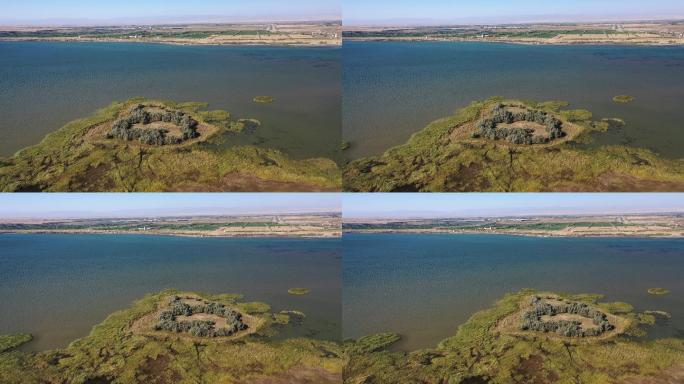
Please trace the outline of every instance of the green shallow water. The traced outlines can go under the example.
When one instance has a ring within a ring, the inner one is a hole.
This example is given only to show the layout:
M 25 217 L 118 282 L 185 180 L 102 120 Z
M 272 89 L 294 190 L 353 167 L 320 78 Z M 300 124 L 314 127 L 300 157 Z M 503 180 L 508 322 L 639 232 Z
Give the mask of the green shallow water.
M 624 301 L 633 305 L 637 311 L 662 310 L 672 313 L 672 320 L 660 320 L 655 326 L 647 328 L 650 338 L 684 336 L 684 239 L 668 240 L 625 238 L 543 238 L 488 235 L 370 234 L 345 234 L 343 241 L 343 338 L 355 338 L 369 334 L 391 331 L 401 334 L 403 338 L 395 347 L 407 350 L 429 347 L 450 336 L 475 312 L 486 309 L 507 293 L 525 288 L 574 293 L 599 293 L 605 295 L 604 301 Z M 672 292 L 665 296 L 648 295 L 647 288 L 663 287 Z
M 340 340 L 340 304 L 340 240 L 191 238 L 123 235 L 33 235 L 1 234 L 0 239 L 0 295 L 3 307 L 0 313 L 0 334 L 25 332 L 33 334 L 35 339 L 24 347 L 29 350 L 40 350 L 63 347 L 76 339 L 87 335 L 93 326 L 103 321 L 110 313 L 129 307 L 131 303 L 147 294 L 170 288 L 211 293 L 243 293 L 246 301 L 262 301 L 271 305 L 273 311 L 298 310 L 308 315 L 301 325 L 287 327 L 283 336 L 301 336 Z M 290 296 L 286 290 L 293 287 L 305 287 L 312 290 L 307 296 Z
M 254 134 L 244 137 L 229 137 L 226 144 L 251 144 L 283 150 L 296 158 L 321 157 L 335 158 L 339 151 L 341 121 L 340 48 L 221 46 L 188 46 L 129 43 L 0 42 L 0 132 L 3 138 L 0 142 L 0 156 L 9 156 L 21 148 L 37 143 L 46 135 L 72 120 L 84 117 L 114 101 L 140 96 L 178 101 L 210 102 L 209 109 L 223 109 L 232 113 L 234 118 L 257 118 L 264 124 Z M 251 99 L 260 95 L 274 96 L 276 100 L 273 104 L 257 104 Z

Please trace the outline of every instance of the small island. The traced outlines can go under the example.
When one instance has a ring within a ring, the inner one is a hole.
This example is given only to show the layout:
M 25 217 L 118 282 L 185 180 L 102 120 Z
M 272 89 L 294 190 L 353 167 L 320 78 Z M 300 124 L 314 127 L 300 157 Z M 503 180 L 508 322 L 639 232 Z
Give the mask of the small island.
M 174 383 L 178 382 L 275 383 L 297 382 L 298 378 L 306 377 L 314 383 L 331 384 L 340 383 L 343 363 L 341 347 L 335 342 L 304 338 L 288 338 L 276 337 L 284 327 L 288 327 L 292 316 L 303 322 L 304 317 L 294 312 L 271 313 L 270 305 L 260 302 L 243 302 L 240 294 L 209 295 L 171 290 L 149 295 L 134 303 L 131 308 L 111 314 L 105 321 L 94 327 L 90 335 L 75 341 L 65 348 L 41 352 L 17 352 L 16 347 L 31 340 L 30 334 L 0 336 L 0 383 L 64 383 L 68 382 L 91 383 Z
M 613 98 L 613 101 L 616 103 L 628 103 L 632 102 L 635 98 L 633 96 L 625 95 L 618 95 Z
M 289 290 L 288 288 L 288 293 L 292 295 L 306 295 L 310 293 L 310 290 L 306 288 L 290 288 Z
M 648 288 L 648 293 L 652 295 L 656 295 L 660 296 L 669 294 L 671 292 L 667 289 L 663 288 L 650 288 L 649 290 Z
M 269 191 L 336 191 L 340 189 L 341 179 L 339 168 L 333 160 L 325 158 L 295 159 L 279 150 L 252 145 L 227 145 L 232 136 L 249 135 L 261 125 L 259 120 L 251 118 L 234 119 L 226 110 L 205 110 L 207 104 L 194 102 L 186 103 L 135 98 L 123 102 L 116 102 L 88 117 L 71 122 L 43 139 L 40 143 L 17 152 L 12 158 L 0 159 L 0 192 L 163 192 L 180 191 L 186 192 Z
M 400 335 L 390 332 L 348 340 L 343 345 L 349 361 L 345 369 L 345 383 L 358 383 L 371 376 L 374 383 L 530 383 L 575 382 L 591 383 L 675 381 L 684 358 L 684 346 L 679 339 L 648 340 L 643 338 L 646 328 L 656 323 L 653 314 L 635 312 L 632 306 L 624 302 L 604 303 L 599 301 L 603 296 L 595 294 L 563 294 L 530 290 L 523 290 L 505 295 L 490 308 L 474 314 L 454 335 L 443 340 L 435 347 L 412 351 L 392 351 L 387 348 L 400 339 Z
M 253 98 L 253 100 L 255 103 L 264 104 L 269 104 L 274 102 L 275 100 L 275 98 L 271 96 L 257 96 Z

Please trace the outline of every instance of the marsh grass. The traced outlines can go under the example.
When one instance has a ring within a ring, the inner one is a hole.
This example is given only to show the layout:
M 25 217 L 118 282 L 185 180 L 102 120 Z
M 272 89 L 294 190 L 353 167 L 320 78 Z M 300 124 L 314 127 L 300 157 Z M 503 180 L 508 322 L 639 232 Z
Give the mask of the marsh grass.
M 32 340 L 32 335 L 28 334 L 15 334 L 13 335 L 0 335 L 0 353 L 16 348 Z

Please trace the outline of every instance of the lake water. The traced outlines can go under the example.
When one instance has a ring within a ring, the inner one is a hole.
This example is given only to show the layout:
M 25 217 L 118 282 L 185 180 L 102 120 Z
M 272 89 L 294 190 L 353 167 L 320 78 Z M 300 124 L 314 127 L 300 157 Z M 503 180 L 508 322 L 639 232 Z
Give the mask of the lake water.
M 411 135 L 432 121 L 449 115 L 473 101 L 495 96 L 543 101 L 562 100 L 570 102 L 572 108 L 583 108 L 593 111 L 595 119 L 618 117 L 626 121 L 626 127 L 597 136 L 596 144 L 624 144 L 651 149 L 671 158 L 684 157 L 684 107 L 684 47 L 572 46 L 543 46 L 458 42 L 345 42 L 343 49 L 343 137 L 353 145 L 344 155 L 351 158 L 379 154 L 391 147 L 405 142 Z M 633 95 L 636 101 L 628 104 L 615 104 L 611 98 L 621 94 Z
M 24 347 L 29 350 L 41 350 L 67 346 L 72 341 L 88 334 L 93 326 L 101 322 L 112 312 L 130 307 L 131 303 L 147 294 L 170 288 L 211 293 L 243 293 L 247 301 L 262 301 L 271 305 L 273 311 L 293 309 L 303 311 L 307 316 L 301 325 L 287 327 L 287 336 L 301 336 L 339 340 L 341 325 L 340 240 L 194 238 L 123 235 L 33 235 L 2 234 L 0 238 L 0 295 L 3 309 L 0 313 L 0 334 L 23 332 L 34 334 L 35 339 Z M 293 287 L 305 287 L 311 290 L 310 295 L 298 296 L 288 295 L 287 290 Z
M 662 310 L 672 313 L 671 320 L 659 320 L 655 326 L 647 328 L 650 338 L 684 336 L 684 240 L 621 238 L 544 238 L 489 235 L 374 234 L 345 234 L 343 241 L 343 338 L 354 338 L 369 334 L 391 331 L 401 334 L 403 339 L 395 348 L 407 350 L 434 346 L 440 341 L 456 333 L 458 327 L 477 311 L 486 309 L 507 293 L 527 288 L 560 292 L 605 294 L 603 301 L 624 301 L 633 305 L 637 311 Z M 672 290 L 669 295 L 661 296 L 648 295 L 647 288 L 662 287 Z
M 198 101 L 210 103 L 209 108 L 227 110 L 236 118 L 257 118 L 264 124 L 252 136 L 235 138 L 231 142 L 255 144 L 266 147 L 281 149 L 298 158 L 311 157 L 335 157 L 339 150 L 341 122 L 340 48 L 216 46 L 186 46 L 128 43 L 0 42 L 0 156 L 8 156 L 20 149 L 39 142 L 44 136 L 72 120 L 86 116 L 116 100 L 124 100 L 138 96 L 179 101 Z M 256 104 L 251 100 L 258 95 L 275 96 L 274 104 Z

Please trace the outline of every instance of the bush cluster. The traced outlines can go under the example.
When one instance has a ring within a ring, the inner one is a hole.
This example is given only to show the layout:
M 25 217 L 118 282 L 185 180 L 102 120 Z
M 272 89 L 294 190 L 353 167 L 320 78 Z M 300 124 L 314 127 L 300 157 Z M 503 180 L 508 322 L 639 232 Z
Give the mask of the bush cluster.
M 197 337 L 211 337 L 230 336 L 248 327 L 242 320 L 242 315 L 238 312 L 220 303 L 213 302 L 191 306 L 182 302 L 180 297 L 174 295 L 170 301 L 169 309 L 160 313 L 155 329 L 179 333 L 186 332 Z M 178 321 L 177 316 L 189 316 L 200 313 L 217 315 L 226 319 L 226 327 L 216 329 L 214 321 L 206 320 Z
M 138 104 L 127 117 L 117 120 L 112 127 L 111 131 L 107 135 L 108 139 L 116 138 L 129 141 L 138 139 L 140 143 L 151 145 L 161 145 L 178 144 L 184 141 L 192 139 L 199 136 L 197 129 L 198 122 L 181 111 L 148 112 L 143 104 Z M 134 124 L 141 124 L 146 125 L 154 122 L 167 122 L 172 123 L 180 127 L 181 133 L 181 137 L 168 135 L 168 130 L 162 129 L 148 129 L 134 128 Z
M 553 305 L 543 300 L 537 296 L 533 296 L 532 301 L 533 309 L 525 313 L 522 320 L 521 329 L 542 332 L 554 332 L 560 335 L 568 337 L 587 337 L 598 336 L 606 332 L 613 330 L 614 326 L 608 321 L 606 314 L 584 303 L 572 302 Z M 546 315 L 553 316 L 564 313 L 573 314 L 588 318 L 592 320 L 596 327 L 589 329 L 582 329 L 581 322 L 564 320 L 556 321 L 542 321 L 541 318 Z
M 500 140 L 504 139 L 514 144 L 542 144 L 564 136 L 562 129 L 562 121 L 541 110 L 527 110 L 522 112 L 514 113 L 506 109 L 505 104 L 498 104 L 491 111 L 491 118 L 482 120 L 478 125 L 477 130 L 472 136 L 476 138 L 481 137 L 492 140 Z M 499 124 L 504 123 L 510 124 L 521 121 L 525 121 L 545 125 L 547 136 L 534 135 L 534 129 L 528 128 L 502 128 L 498 127 Z

